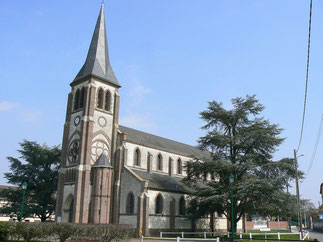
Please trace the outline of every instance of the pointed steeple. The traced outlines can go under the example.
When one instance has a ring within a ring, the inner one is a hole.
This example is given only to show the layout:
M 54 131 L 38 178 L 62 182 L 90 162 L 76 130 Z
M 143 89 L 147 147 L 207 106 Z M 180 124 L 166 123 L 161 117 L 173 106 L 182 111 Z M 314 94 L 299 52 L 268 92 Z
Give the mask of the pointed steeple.
M 105 19 L 104 10 L 104 4 L 102 1 L 101 9 L 97 21 L 86 60 L 83 66 L 77 75 L 74 80 L 75 81 L 83 77 L 88 75 L 92 75 L 104 80 L 115 85 L 120 86 L 110 64 L 108 49 L 108 44 L 107 40 Z

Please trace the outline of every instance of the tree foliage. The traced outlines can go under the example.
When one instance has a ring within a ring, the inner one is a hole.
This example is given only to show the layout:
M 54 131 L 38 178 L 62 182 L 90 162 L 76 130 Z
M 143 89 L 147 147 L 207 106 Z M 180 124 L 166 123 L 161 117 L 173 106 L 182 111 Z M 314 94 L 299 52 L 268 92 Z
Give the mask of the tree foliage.
M 21 186 L 24 181 L 28 183 L 24 208 L 24 217 L 27 217 L 31 215 L 37 215 L 43 222 L 52 215 L 55 210 L 55 202 L 56 204 L 55 192 L 57 188 L 58 172 L 61 154 L 61 150 L 58 146 L 50 147 L 33 142 L 25 140 L 20 145 L 21 149 L 17 151 L 22 155 L 19 158 L 7 157 L 10 163 L 10 169 L 11 171 L 4 174 L 9 183 L 20 187 L 16 189 L 5 189 L 0 192 L 0 196 L 8 201 L 6 205 L 0 209 L 1 214 L 20 216 L 20 208 L 22 200 L 22 191 Z
M 290 179 L 294 178 L 295 172 L 293 159 L 287 158 L 277 161 L 272 161 L 273 154 L 283 141 L 279 136 L 282 130 L 277 124 L 273 124 L 259 116 L 265 107 L 253 96 L 246 96 L 246 98 L 238 98 L 232 99 L 233 110 L 226 110 L 221 102 L 211 101 L 206 111 L 200 112 L 201 118 L 207 123 L 201 128 L 206 130 L 206 135 L 199 139 L 200 149 L 210 151 L 210 160 L 194 160 L 187 163 L 187 176 L 183 181 L 193 189 L 189 211 L 190 216 L 194 219 L 215 212 L 225 215 L 231 222 L 231 205 L 229 175 L 233 174 L 234 178 L 233 191 L 234 223 L 235 227 L 242 216 L 247 214 L 270 215 L 275 215 L 284 208 L 283 204 L 290 198 L 284 190 Z M 288 215 L 288 211 L 283 211 Z

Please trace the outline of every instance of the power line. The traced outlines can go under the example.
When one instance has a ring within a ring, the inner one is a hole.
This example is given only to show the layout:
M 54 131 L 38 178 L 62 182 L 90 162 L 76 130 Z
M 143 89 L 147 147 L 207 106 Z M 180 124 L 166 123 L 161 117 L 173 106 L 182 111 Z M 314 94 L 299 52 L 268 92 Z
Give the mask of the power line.
M 307 58 L 306 75 L 305 88 L 304 101 L 303 112 L 301 129 L 299 141 L 297 149 L 297 153 L 299 149 L 301 144 L 303 133 L 305 117 L 306 108 L 307 94 L 308 84 L 309 66 L 310 48 L 311 29 L 311 25 L 312 9 L 312 0 L 310 0 L 310 10 L 309 23 L 309 27 L 308 44 Z
M 307 178 L 310 171 L 312 167 L 317 151 L 319 145 L 320 139 L 322 133 L 323 127 L 323 114 L 322 114 L 320 122 L 319 128 L 316 139 L 315 144 L 311 158 L 309 167 L 306 174 L 305 179 L 303 181 Z

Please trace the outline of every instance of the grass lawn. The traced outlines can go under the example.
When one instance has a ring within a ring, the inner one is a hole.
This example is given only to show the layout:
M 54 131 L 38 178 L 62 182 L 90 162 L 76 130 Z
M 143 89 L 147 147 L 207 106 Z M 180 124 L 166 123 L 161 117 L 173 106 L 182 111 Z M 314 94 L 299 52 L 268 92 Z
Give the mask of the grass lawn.
M 250 241 L 257 242 L 255 241 L 260 241 L 264 242 L 265 240 L 265 235 L 252 235 L 252 240 L 250 240 L 250 239 L 249 235 L 245 234 L 243 236 L 242 234 L 242 239 L 240 239 L 240 236 L 235 236 L 235 241 Z M 285 235 L 280 235 L 280 239 L 283 240 L 295 240 L 299 241 L 299 235 L 297 234 L 289 234 Z M 278 240 L 278 235 L 267 235 L 267 239 L 270 240 Z M 304 239 L 307 240 L 309 239 Z
M 265 231 L 253 230 L 249 230 L 247 234 L 243 234 L 241 239 L 240 240 L 240 235 L 239 233 L 235 234 L 235 241 L 241 241 L 264 242 L 265 240 L 265 232 L 266 234 L 267 232 L 266 237 L 268 240 L 278 241 L 278 234 L 267 234 L 270 233 L 284 233 L 284 234 L 280 234 L 280 240 L 285 241 L 289 240 L 290 241 L 299 241 L 299 234 L 285 234 L 290 232 L 287 230 L 277 230 Z M 185 239 L 195 238 L 195 239 L 199 238 L 203 238 L 203 234 L 199 234 L 194 236 L 190 235 L 185 235 Z M 252 234 L 252 240 L 250 240 L 250 234 L 248 233 L 260 233 L 262 234 L 256 234 L 258 235 Z M 219 236 L 211 236 L 207 235 L 207 238 L 215 238 Z M 227 239 L 227 236 L 225 234 L 224 239 Z M 181 236 L 179 235 L 174 235 L 174 237 Z M 173 237 L 168 235 L 167 237 Z M 310 239 L 304 239 L 306 240 L 304 241 L 308 240 Z M 222 241 L 222 239 L 219 240 Z
M 280 229 L 282 230 L 273 230 L 267 231 L 253 230 L 248 230 L 247 233 L 266 233 L 264 232 L 269 233 L 278 233 L 276 232 L 284 233 L 288 233 L 289 231 L 290 230 L 286 230 Z

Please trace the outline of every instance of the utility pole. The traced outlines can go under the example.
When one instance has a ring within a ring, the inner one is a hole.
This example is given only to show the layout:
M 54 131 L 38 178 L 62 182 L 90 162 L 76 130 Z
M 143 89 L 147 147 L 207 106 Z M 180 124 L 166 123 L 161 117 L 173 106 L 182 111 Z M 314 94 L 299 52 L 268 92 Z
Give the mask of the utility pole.
M 302 220 L 301 208 L 300 201 L 299 189 L 298 172 L 298 166 L 296 150 L 294 149 L 295 168 L 296 176 L 296 193 L 297 197 L 298 213 L 298 218 L 299 226 L 302 238 L 303 238 Z

